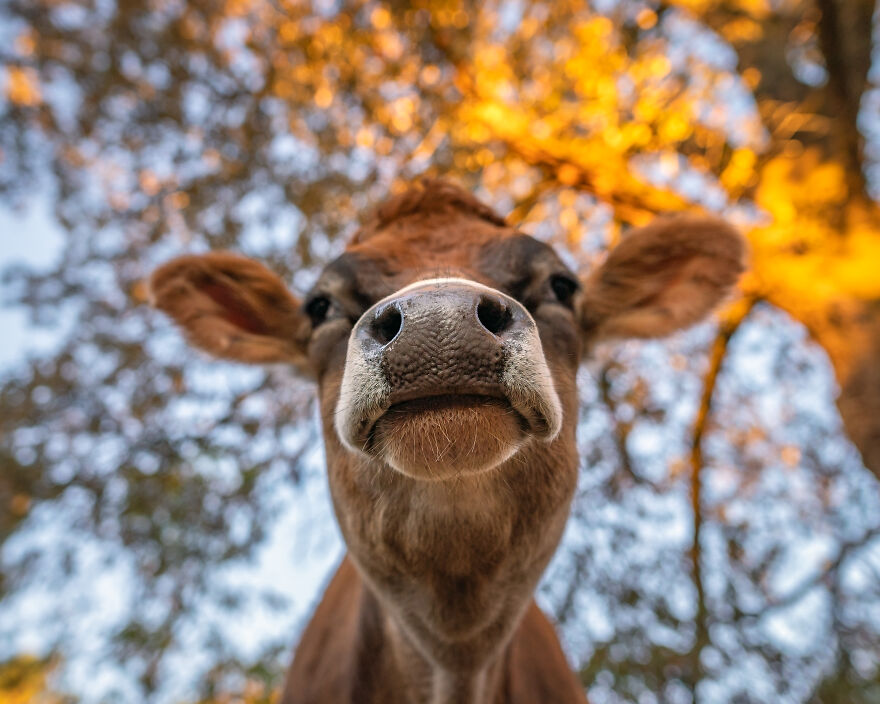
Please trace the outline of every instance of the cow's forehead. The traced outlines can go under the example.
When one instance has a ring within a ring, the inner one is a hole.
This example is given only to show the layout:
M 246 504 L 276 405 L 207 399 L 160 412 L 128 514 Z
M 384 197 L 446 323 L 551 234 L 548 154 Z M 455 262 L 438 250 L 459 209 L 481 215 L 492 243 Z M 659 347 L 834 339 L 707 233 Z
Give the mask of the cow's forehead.
M 423 216 L 413 216 L 394 221 L 365 241 L 353 241 L 345 251 L 370 259 L 381 260 L 389 273 L 410 270 L 446 268 L 467 269 L 477 267 L 483 250 L 494 243 L 504 241 L 516 236 L 516 231 L 509 227 L 495 225 L 479 218 L 462 215 L 438 217 L 435 213 Z
M 425 179 L 381 204 L 353 237 L 352 244 L 361 244 L 385 232 L 394 224 L 398 224 L 402 220 L 407 220 L 411 230 L 413 224 L 418 223 L 429 226 L 463 217 L 473 221 L 481 221 L 500 228 L 506 228 L 507 224 L 504 218 L 469 192 L 451 183 L 441 179 Z
M 437 180 L 424 182 L 381 205 L 367 222 L 353 237 L 342 256 L 327 266 L 315 288 L 329 292 L 345 290 L 353 293 L 365 303 L 370 299 L 377 299 L 416 280 L 441 276 L 463 276 L 491 286 L 508 287 L 537 273 L 565 268 L 553 250 L 547 245 L 517 231 L 499 215 L 465 191 L 447 182 Z
M 357 243 L 347 248 L 345 253 L 327 265 L 315 288 L 328 293 L 347 292 L 359 306 L 368 306 L 380 298 L 412 282 L 427 278 L 455 276 L 468 278 L 487 285 L 511 291 L 537 276 L 568 270 L 550 246 L 529 236 L 508 228 L 491 232 L 477 224 L 475 231 L 470 229 L 473 223 L 461 222 L 454 229 L 438 228 L 415 232 L 412 228 L 397 233 L 392 229 L 366 243 Z

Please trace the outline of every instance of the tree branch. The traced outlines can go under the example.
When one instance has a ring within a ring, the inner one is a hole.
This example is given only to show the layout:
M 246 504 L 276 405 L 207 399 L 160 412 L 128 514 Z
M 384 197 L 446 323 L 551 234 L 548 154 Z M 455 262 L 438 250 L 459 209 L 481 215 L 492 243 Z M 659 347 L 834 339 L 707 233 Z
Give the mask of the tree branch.
M 738 612 L 742 615 L 759 618 L 765 616 L 769 613 L 795 604 L 816 587 L 834 577 L 848 557 L 854 552 L 866 546 L 880 536 L 880 525 L 866 532 L 860 539 L 843 543 L 834 559 L 829 562 L 821 573 L 806 579 L 785 595 L 777 599 L 770 600 L 759 612 Z
M 868 203 L 864 172 L 864 140 L 858 128 L 858 115 L 862 96 L 868 84 L 867 76 L 871 61 L 874 0 L 814 0 L 784 11 L 777 11 L 760 20 L 761 36 L 757 39 L 750 37 L 729 42 L 737 55 L 739 73 L 752 68 L 760 72 L 760 81 L 753 91 L 764 125 L 773 134 L 780 109 L 788 105 L 804 116 L 789 137 L 806 145 L 819 145 L 826 157 L 839 161 L 846 171 L 851 198 Z M 792 45 L 791 37 L 800 24 L 815 17 L 819 48 L 828 74 L 825 86 L 816 87 L 797 79 L 788 53 Z M 725 28 L 735 20 L 757 20 L 751 14 L 722 2 L 699 15 L 699 20 L 723 37 Z M 814 129 L 817 117 L 824 117 L 832 127 L 827 134 Z
M 643 483 L 642 478 L 635 472 L 627 445 L 629 434 L 633 425 L 619 420 L 616 415 L 617 405 L 612 396 L 609 375 L 611 363 L 603 367 L 599 375 L 598 384 L 601 399 L 608 410 L 613 424 L 613 436 L 619 459 L 619 466 L 627 477 L 635 484 Z
M 840 156 L 846 171 L 850 197 L 867 202 L 868 198 L 863 168 L 863 156 L 864 140 L 858 127 L 858 114 L 862 95 L 867 84 L 867 76 L 870 65 L 873 1 L 857 0 L 847 0 L 848 12 L 840 13 L 837 0 L 815 0 L 821 12 L 818 28 L 819 41 L 824 58 L 828 76 L 825 88 L 836 115 L 834 134 Z M 849 17 L 844 28 L 844 13 Z
M 759 299 L 749 298 L 741 301 L 731 312 L 729 316 L 721 325 L 710 352 L 710 360 L 703 386 L 703 391 L 693 430 L 690 457 L 690 490 L 693 519 L 692 541 L 689 552 L 693 579 L 697 597 L 697 609 L 695 619 L 695 638 L 690 653 L 689 687 L 694 694 L 701 674 L 700 656 L 703 648 L 709 644 L 708 617 L 701 561 L 701 539 L 703 522 L 702 489 L 702 479 L 701 474 L 704 463 L 702 443 L 707 430 L 716 386 L 732 337 L 757 303 Z

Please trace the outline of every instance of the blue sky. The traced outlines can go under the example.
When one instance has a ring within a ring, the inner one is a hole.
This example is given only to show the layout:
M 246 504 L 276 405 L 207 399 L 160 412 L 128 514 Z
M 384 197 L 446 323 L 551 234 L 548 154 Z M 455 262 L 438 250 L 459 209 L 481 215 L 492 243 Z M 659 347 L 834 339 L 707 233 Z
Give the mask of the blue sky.
M 332 514 L 329 496 L 323 476 L 323 452 L 316 447 L 305 464 L 312 473 L 299 489 L 280 485 L 275 501 L 284 514 L 272 524 L 268 537 L 257 549 L 252 563 L 224 565 L 216 577 L 230 587 L 245 588 L 255 594 L 270 585 L 290 598 L 282 615 L 255 598 L 245 609 L 229 615 L 209 603 L 189 622 L 181 625 L 181 651 L 174 653 L 167 663 L 169 672 L 187 673 L 166 678 L 163 699 L 170 702 L 191 695 L 198 673 L 213 662 L 197 649 L 205 628 L 216 628 L 244 659 L 255 657 L 266 642 L 288 641 L 292 647 L 326 581 L 345 551 Z M 109 635 L 136 605 L 131 602 L 134 567 L 125 555 L 111 554 L 109 547 L 88 536 L 80 536 L 74 576 L 62 582 L 68 607 L 62 607 L 59 623 L 59 596 L 52 585 L 33 584 L 9 598 L 0 610 L 0 621 L 5 621 L 0 658 L 23 652 L 44 654 L 63 630 L 79 634 L 77 653 L 66 654 L 64 682 L 74 692 L 131 691 L 128 675 L 109 663 L 104 651 Z M 49 194 L 37 193 L 17 211 L 0 205 L 0 272 L 15 264 L 47 270 L 63 255 L 64 234 L 52 215 Z M 3 306 L 0 311 L 4 342 L 0 347 L 0 374 L 9 374 L 30 355 L 50 352 L 63 336 L 63 331 L 34 328 L 22 307 Z M 0 551 L 0 563 L 21 551 L 37 549 L 50 561 L 58 543 L 69 536 L 70 519 L 46 504 L 33 512 L 29 527 L 8 541 Z M 0 300 L 8 299 L 5 287 Z M 195 643 L 195 650 L 184 647 Z
M 50 200 L 44 193 L 34 196 L 19 212 L 4 206 L 0 207 L 0 272 L 12 265 L 21 264 L 36 268 L 47 268 L 53 265 L 61 254 L 64 237 L 59 227 L 52 218 Z M 20 309 L 5 307 L 0 310 L 0 326 L 3 330 L 4 341 L 0 348 L 0 370 L 5 370 L 19 361 L 29 352 L 42 351 L 50 348 L 57 338 L 57 334 L 49 331 L 35 329 L 28 325 L 26 312 Z M 5 289 L 3 294 L 0 300 L 6 300 Z

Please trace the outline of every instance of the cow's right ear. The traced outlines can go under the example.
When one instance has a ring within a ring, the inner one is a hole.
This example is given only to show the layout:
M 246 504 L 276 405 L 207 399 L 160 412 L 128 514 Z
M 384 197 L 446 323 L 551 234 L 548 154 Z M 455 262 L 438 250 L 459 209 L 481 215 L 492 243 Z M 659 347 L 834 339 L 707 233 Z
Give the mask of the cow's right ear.
M 202 255 L 184 256 L 166 263 L 152 274 L 149 284 L 152 303 L 175 321 L 192 344 L 218 358 L 250 363 L 289 363 L 307 369 L 306 347 L 311 325 L 300 304 L 278 276 L 256 261 L 226 252 L 214 252 Z

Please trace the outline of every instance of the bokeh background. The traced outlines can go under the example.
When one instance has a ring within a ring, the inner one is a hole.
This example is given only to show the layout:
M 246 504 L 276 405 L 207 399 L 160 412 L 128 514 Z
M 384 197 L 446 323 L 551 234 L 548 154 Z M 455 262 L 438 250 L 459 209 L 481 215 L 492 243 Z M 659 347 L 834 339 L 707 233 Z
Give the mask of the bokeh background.
M 179 253 L 229 248 L 263 259 L 302 294 L 373 204 L 421 175 L 449 176 L 477 193 L 524 230 L 558 247 L 572 266 L 590 266 L 625 230 L 664 211 L 720 212 L 749 235 L 753 260 L 737 296 L 716 319 L 670 340 L 603 347 L 581 373 L 581 480 L 567 534 L 539 592 L 593 703 L 880 703 L 880 58 L 874 0 L 418 0 L 413 3 L 321 0 L 4 0 L 0 5 L 0 252 L 3 272 L 0 349 L 0 702 L 270 703 L 315 598 L 343 551 L 328 505 L 312 389 L 285 368 L 257 369 L 213 362 L 188 349 L 169 323 L 146 305 L 143 278 L 160 262 Z

